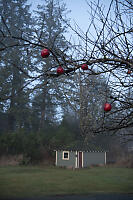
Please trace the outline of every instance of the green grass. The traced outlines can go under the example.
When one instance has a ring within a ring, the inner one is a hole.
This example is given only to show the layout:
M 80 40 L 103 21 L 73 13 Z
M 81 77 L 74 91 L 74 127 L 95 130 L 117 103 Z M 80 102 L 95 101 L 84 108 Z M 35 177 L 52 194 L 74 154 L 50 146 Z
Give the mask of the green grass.
M 0 197 L 39 197 L 47 195 L 64 194 L 77 194 L 100 193 L 133 193 L 133 169 L 123 168 L 109 168 L 99 167 L 88 169 L 74 170 L 58 168 L 28 167 L 0 167 Z

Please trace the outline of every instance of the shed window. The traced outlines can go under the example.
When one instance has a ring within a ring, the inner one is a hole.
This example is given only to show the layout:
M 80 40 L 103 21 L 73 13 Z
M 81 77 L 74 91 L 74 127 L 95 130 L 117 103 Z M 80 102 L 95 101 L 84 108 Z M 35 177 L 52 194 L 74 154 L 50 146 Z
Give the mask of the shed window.
M 69 151 L 63 151 L 63 158 L 62 156 L 63 160 L 69 160 Z

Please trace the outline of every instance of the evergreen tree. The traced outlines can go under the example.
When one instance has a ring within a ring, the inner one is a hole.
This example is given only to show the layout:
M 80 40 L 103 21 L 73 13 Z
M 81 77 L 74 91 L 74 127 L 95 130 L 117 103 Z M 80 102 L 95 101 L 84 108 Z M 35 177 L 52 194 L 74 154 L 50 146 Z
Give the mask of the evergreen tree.
M 62 87 L 63 89 L 59 91 L 62 92 L 62 96 L 64 97 L 64 104 L 62 108 L 64 111 L 67 107 L 68 109 L 68 113 L 73 113 L 73 117 L 71 116 L 72 119 L 75 118 L 75 121 L 79 120 L 80 138 L 85 142 L 93 141 L 96 134 L 99 130 L 104 129 L 104 125 L 108 123 L 109 122 L 110 124 L 110 118 L 106 118 L 103 108 L 104 102 L 108 101 L 108 97 L 112 94 L 107 83 L 107 79 L 103 76 L 97 76 L 89 75 L 88 77 L 87 73 L 80 71 L 79 73 L 75 74 L 71 80 L 68 79 L 66 82 L 62 83 L 61 89 Z M 115 106 L 114 104 L 113 107 Z
M 41 74 L 40 80 L 40 88 L 35 95 L 33 99 L 34 102 L 37 101 L 36 105 L 38 105 L 38 111 L 40 120 L 39 125 L 39 130 L 44 129 L 45 127 L 45 122 L 55 121 L 58 104 L 56 96 L 56 88 L 58 83 L 57 80 L 53 80 L 53 79 L 48 82 L 48 78 L 45 73 L 55 70 L 59 64 L 58 61 L 58 56 L 60 57 L 62 51 L 66 51 L 65 50 L 68 45 L 68 43 L 64 36 L 65 31 L 66 33 L 66 26 L 63 22 L 62 18 L 66 11 L 65 5 L 63 4 L 60 6 L 58 1 L 54 0 L 45 0 L 45 4 L 41 6 L 38 6 L 38 10 L 34 13 L 36 14 L 34 24 L 36 24 L 36 31 L 38 40 L 42 43 L 42 46 L 46 47 L 52 51 L 57 59 L 53 61 L 53 56 L 51 55 L 46 59 L 42 59 L 42 58 L 38 56 L 38 51 L 40 51 L 40 47 L 36 47 L 35 51 L 34 52 L 35 57 L 34 58 L 34 66 L 38 66 L 37 68 L 37 72 Z M 32 105 L 34 110 L 35 103 Z
M 0 7 L 0 20 L 1 24 L 0 41 L 0 47 L 5 49 L 3 52 L 2 50 L 0 55 L 2 59 L 0 65 L 1 69 L 0 70 L 0 85 L 1 91 L 0 91 L 3 110 L 7 112 L 8 118 L 8 130 L 13 131 L 19 128 L 24 128 L 25 124 L 27 120 L 28 98 L 29 98 L 24 89 L 22 92 L 22 89 L 26 83 L 27 75 L 21 72 L 23 71 L 27 72 L 28 64 L 25 45 L 25 41 L 17 41 L 13 36 L 19 37 L 23 34 L 30 34 L 30 22 L 31 16 L 29 12 L 29 6 L 24 4 L 28 1 L 26 0 L 12 0 L 14 1 L 6 0 L 1 0 Z

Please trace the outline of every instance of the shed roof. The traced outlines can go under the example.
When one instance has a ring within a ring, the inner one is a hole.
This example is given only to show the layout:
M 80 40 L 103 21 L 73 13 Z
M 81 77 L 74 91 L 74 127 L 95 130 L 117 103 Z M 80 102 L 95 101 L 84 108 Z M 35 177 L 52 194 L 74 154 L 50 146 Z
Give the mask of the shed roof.
M 100 146 L 98 146 L 94 144 L 91 143 L 87 144 L 81 143 L 79 143 L 75 145 L 64 146 L 57 148 L 57 150 L 70 151 L 78 151 L 93 152 L 105 152 L 108 150 L 106 150 Z

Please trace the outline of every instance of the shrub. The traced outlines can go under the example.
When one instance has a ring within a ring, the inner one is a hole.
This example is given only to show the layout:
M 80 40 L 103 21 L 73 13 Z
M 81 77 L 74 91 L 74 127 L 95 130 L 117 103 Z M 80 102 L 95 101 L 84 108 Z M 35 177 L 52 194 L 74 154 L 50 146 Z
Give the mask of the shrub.
M 118 158 L 115 165 L 117 166 L 124 167 L 133 168 L 133 155 L 130 153 L 128 153 L 124 155 L 123 156 Z

